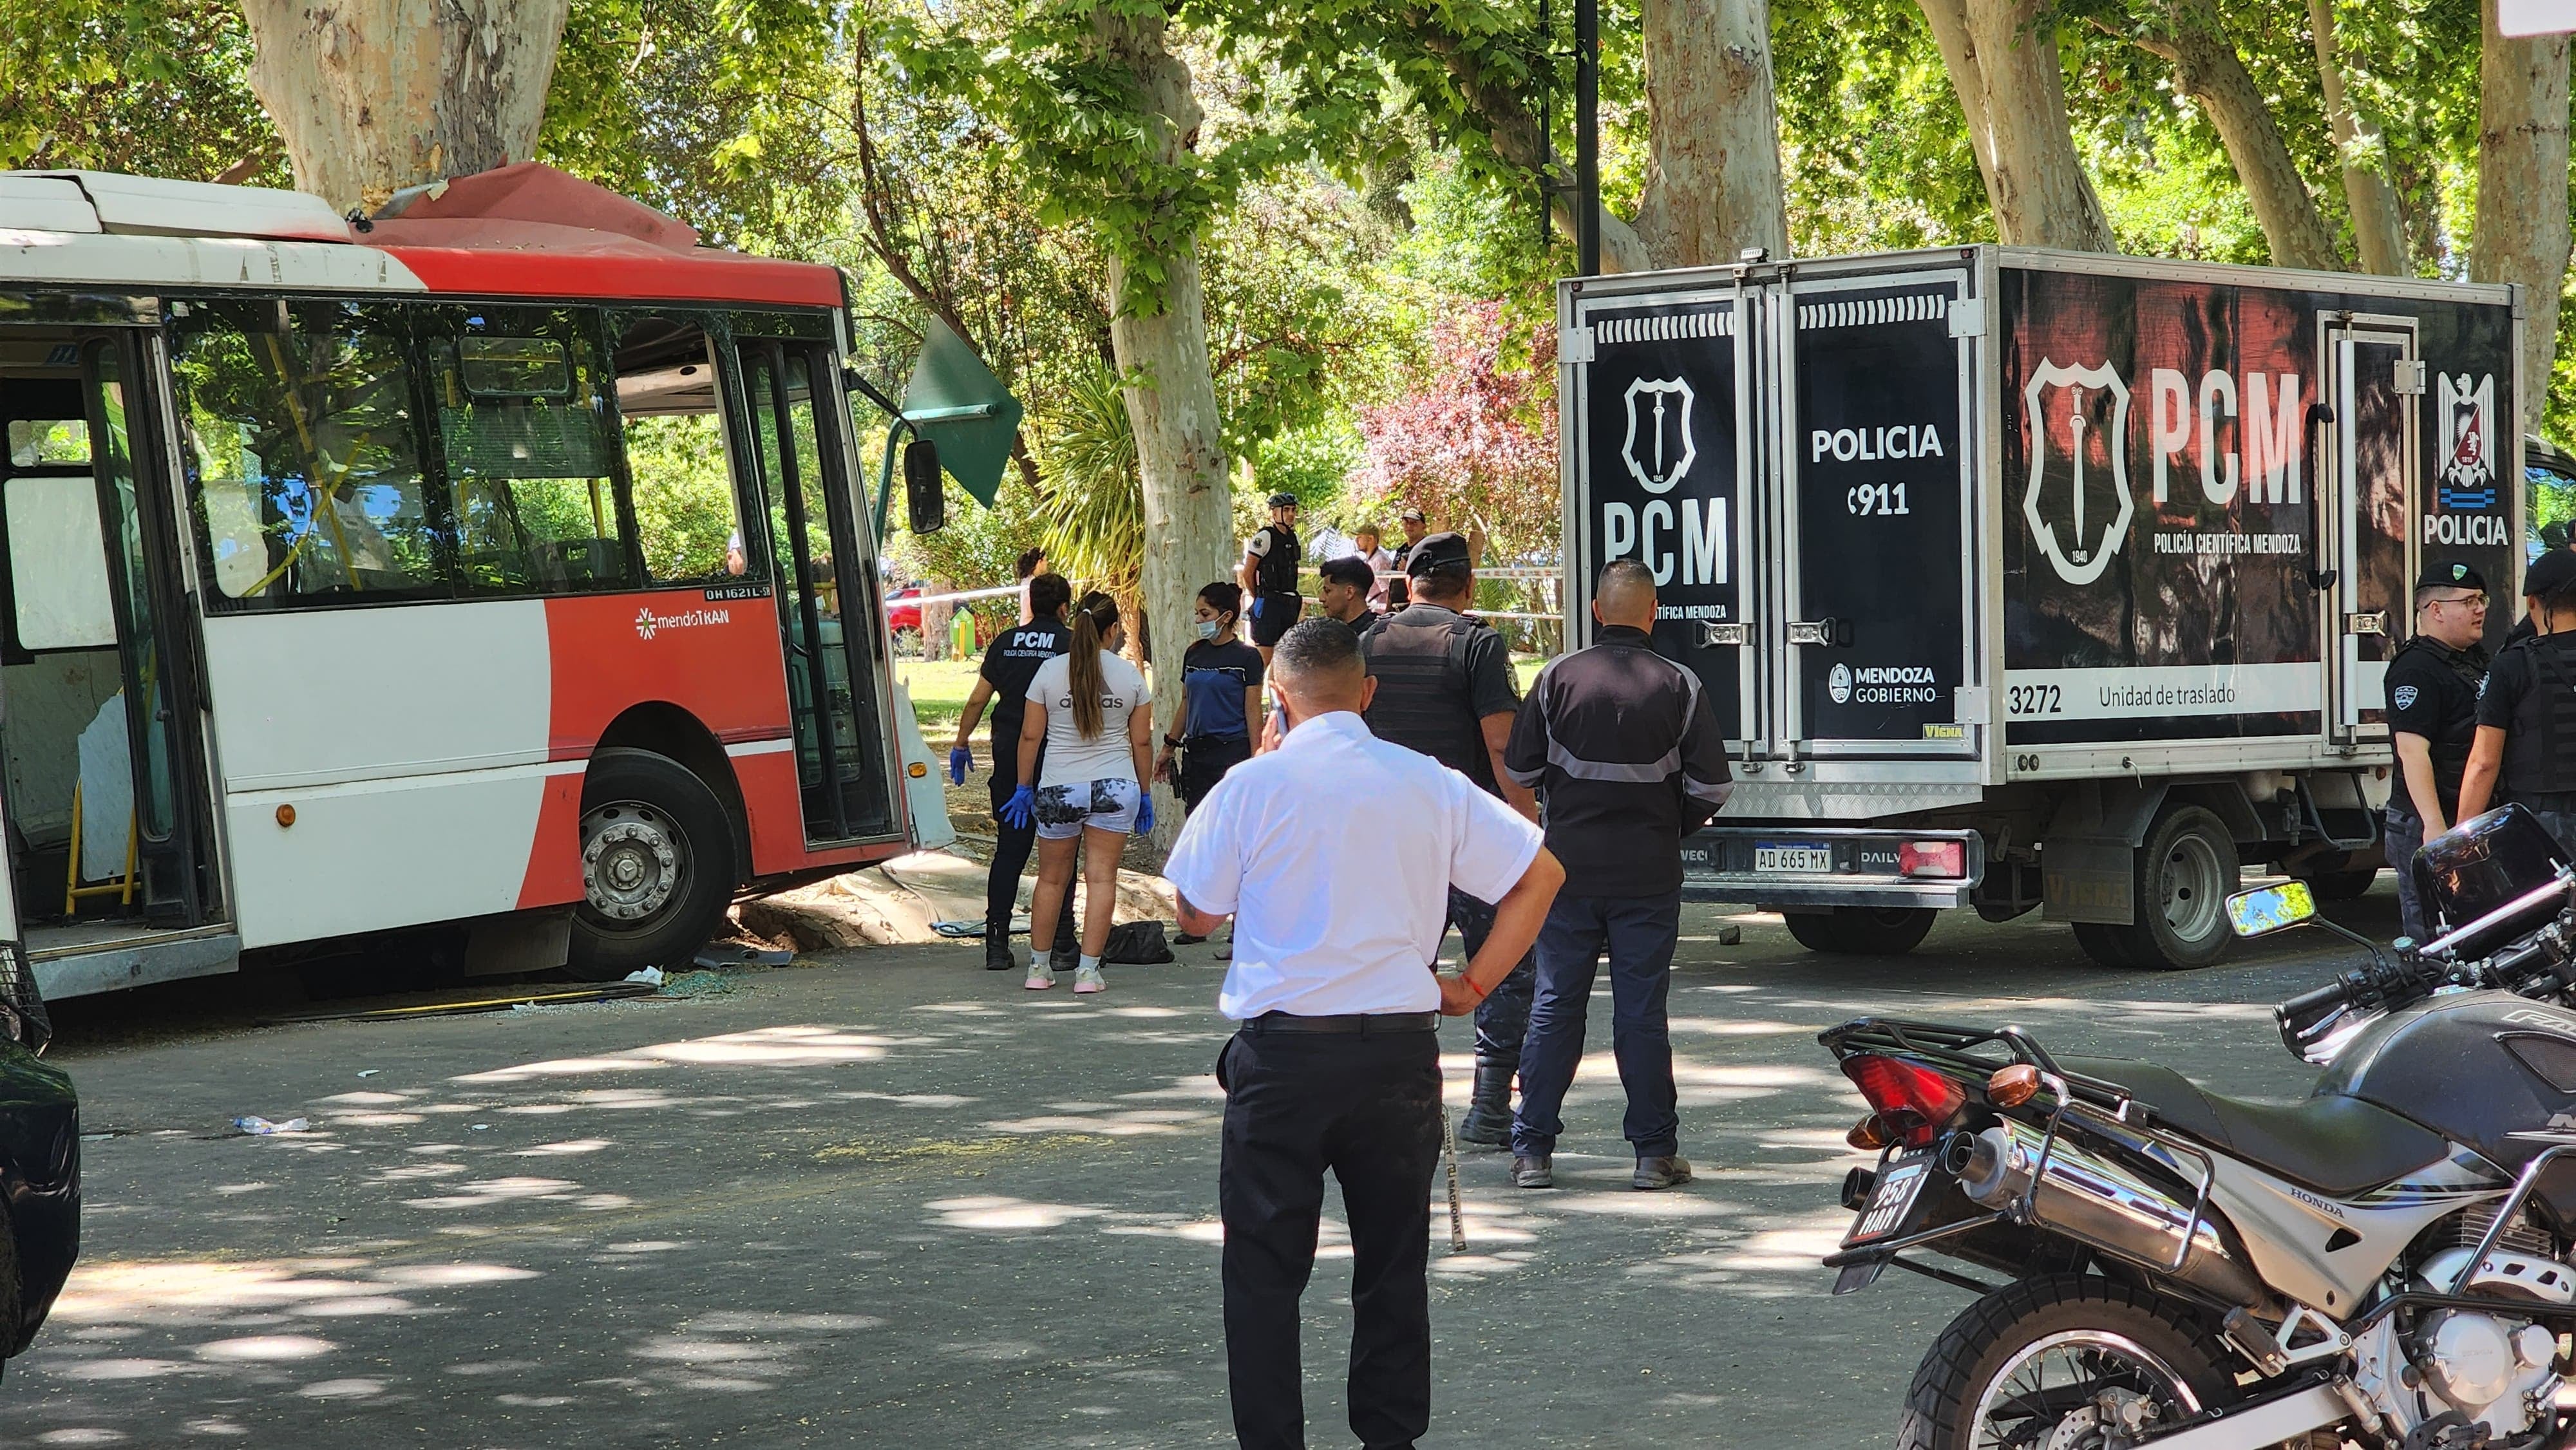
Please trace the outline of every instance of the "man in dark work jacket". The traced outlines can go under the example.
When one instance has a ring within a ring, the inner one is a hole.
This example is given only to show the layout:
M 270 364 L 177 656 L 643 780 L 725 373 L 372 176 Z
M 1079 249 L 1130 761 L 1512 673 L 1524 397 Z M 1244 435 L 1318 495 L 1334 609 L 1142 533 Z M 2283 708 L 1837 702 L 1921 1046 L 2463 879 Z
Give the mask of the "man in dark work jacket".
M 1560 1108 L 1582 1054 L 1587 1005 L 1605 947 L 1611 970 L 1614 1055 L 1628 1102 L 1623 1128 L 1636 1157 L 1632 1187 L 1661 1190 L 1689 1180 L 1690 1164 L 1681 1157 L 1666 1004 L 1679 923 L 1682 838 L 1704 826 L 1731 792 L 1722 729 L 1696 675 L 1653 651 L 1656 600 L 1653 574 L 1636 560 L 1618 560 L 1603 569 L 1592 608 L 1601 626 L 1595 645 L 1551 662 L 1537 678 L 1510 737 L 1504 763 L 1515 781 L 1535 787 L 1545 806 L 1545 839 L 1568 873 L 1537 941 L 1535 993 L 1520 1065 L 1522 1097 L 1512 1136 L 1514 1182 L 1524 1188 L 1553 1188 L 1551 1153 L 1562 1127 Z
M 1378 682 L 1364 719 L 1375 736 L 1439 760 L 1535 822 L 1537 814 L 1534 796 L 1502 774 L 1501 761 L 1520 703 L 1506 644 L 1496 630 L 1463 614 L 1473 601 L 1474 577 L 1470 547 L 1463 536 L 1447 532 L 1428 535 L 1410 546 L 1405 562 L 1412 605 L 1382 618 L 1360 641 L 1368 675 Z M 1459 1141 L 1498 1148 L 1509 1142 L 1510 1086 L 1518 1066 L 1533 981 L 1533 961 L 1525 956 L 1476 1010 L 1476 1067 L 1471 1107 L 1457 1128 Z M 1471 956 L 1481 950 L 1494 921 L 1494 906 L 1462 891 L 1449 892 L 1450 916 Z

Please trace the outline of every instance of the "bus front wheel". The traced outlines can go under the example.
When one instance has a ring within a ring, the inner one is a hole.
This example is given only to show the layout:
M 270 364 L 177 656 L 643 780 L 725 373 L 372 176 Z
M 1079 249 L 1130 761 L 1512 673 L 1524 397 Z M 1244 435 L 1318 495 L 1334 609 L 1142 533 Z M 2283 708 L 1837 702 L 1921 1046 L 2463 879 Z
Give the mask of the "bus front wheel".
M 671 965 L 687 959 L 716 931 L 727 910 L 738 875 L 732 831 L 720 801 L 696 775 L 668 757 L 642 750 L 610 748 L 594 755 L 584 782 L 580 831 L 584 900 L 575 912 L 566 967 L 582 980 L 614 981 L 641 967 Z

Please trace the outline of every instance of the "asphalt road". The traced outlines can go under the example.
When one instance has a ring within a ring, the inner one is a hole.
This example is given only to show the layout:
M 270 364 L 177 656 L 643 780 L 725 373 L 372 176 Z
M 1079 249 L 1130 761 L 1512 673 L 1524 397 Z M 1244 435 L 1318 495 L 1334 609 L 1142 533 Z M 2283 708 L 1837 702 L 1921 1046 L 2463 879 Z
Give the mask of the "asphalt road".
M 390 1024 L 249 1027 L 257 981 L 67 1004 L 56 1054 L 85 1096 L 87 1210 L 83 1264 L 35 1348 L 8 1368 L 1 1444 L 347 1446 L 1209 1446 L 1229 1444 L 1217 1284 L 1217 966 L 1200 946 L 1174 966 L 1115 969 L 1107 995 L 1029 994 L 965 945 L 860 952 L 744 977 L 728 995 Z M 2316 982 L 2338 951 L 2322 933 L 2294 936 L 2200 973 L 2161 976 L 2093 967 L 2061 926 L 1952 917 L 1904 959 L 1813 958 L 1770 919 L 1748 919 L 1740 947 L 1715 944 L 1716 910 L 1689 913 L 1671 1006 L 1692 1185 L 1663 1195 L 1630 1192 L 1603 1002 L 1558 1155 L 1560 1191 L 1516 1192 L 1496 1155 L 1463 1160 L 1470 1251 L 1434 1250 L 1435 1444 L 1808 1446 L 1885 1444 L 1912 1366 L 1965 1295 L 1903 1274 L 1839 1300 L 1817 1262 L 1845 1225 L 1833 1198 L 1859 1102 L 1813 1041 L 1817 1029 L 1863 1011 L 2020 1022 L 2067 1049 L 2158 1057 L 2234 1092 L 2299 1092 L 2306 1076 L 2275 1042 L 2264 1005 Z M 1305 1339 L 1311 1444 L 1347 1444 L 1338 1380 L 1348 1325 L 1346 1239 L 1328 1222 Z M 226 1123 L 245 1113 L 314 1121 L 302 1137 L 238 1137 Z M 2383 938 L 2396 928 L 2386 881 L 2344 919 Z M 1453 1104 L 1463 1102 L 1470 1038 L 1460 1022 L 1444 1029 Z

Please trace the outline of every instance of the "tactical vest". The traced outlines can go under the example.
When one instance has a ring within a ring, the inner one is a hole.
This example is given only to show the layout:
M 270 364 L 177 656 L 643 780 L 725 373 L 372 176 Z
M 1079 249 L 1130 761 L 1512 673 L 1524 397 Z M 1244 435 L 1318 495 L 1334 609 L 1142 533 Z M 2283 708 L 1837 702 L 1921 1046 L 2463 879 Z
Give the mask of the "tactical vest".
M 1301 544 L 1293 530 L 1272 524 L 1269 528 L 1272 541 L 1270 551 L 1259 558 L 1256 574 L 1261 593 L 1268 595 L 1285 595 L 1298 593 L 1297 574 L 1302 554 Z
M 2538 717 L 2540 763 L 2528 779 L 2517 777 L 2512 784 L 2514 796 L 2576 794 L 2576 662 L 2568 661 L 2566 648 L 2553 643 L 2566 636 L 2536 636 L 2517 647 L 2527 651 L 2539 702 Z
M 1499 793 L 1473 703 L 1465 656 L 1468 643 L 1487 626 L 1440 608 L 1417 605 L 1385 618 L 1364 638 L 1363 651 L 1369 673 L 1378 683 L 1364 717 L 1373 735 L 1432 757 L 1469 777 L 1486 790 Z
M 2473 742 L 2433 740 L 2429 743 L 2428 755 L 2435 775 L 2438 796 L 2446 812 L 2456 814 L 2457 800 Z M 2487 658 L 2482 650 L 2474 646 L 2467 650 L 2454 650 L 2420 634 L 2407 642 L 2398 652 L 2399 656 L 2418 648 L 2431 652 L 2439 662 L 2475 693 L 2484 680 Z

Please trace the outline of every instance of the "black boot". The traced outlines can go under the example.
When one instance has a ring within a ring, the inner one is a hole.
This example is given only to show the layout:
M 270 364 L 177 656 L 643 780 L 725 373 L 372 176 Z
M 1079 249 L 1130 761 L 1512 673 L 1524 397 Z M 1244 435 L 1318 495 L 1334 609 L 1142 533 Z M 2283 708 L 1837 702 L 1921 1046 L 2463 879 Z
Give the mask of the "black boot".
M 988 923 L 985 939 L 985 969 L 989 971 L 1009 971 L 1017 968 L 1018 962 L 1010 943 L 1007 923 L 997 924 Z
M 1481 1058 L 1477 1061 L 1470 1107 L 1459 1123 L 1456 1136 L 1461 1143 L 1496 1148 L 1509 1145 L 1512 1120 L 1510 1093 L 1513 1070 L 1498 1062 Z

